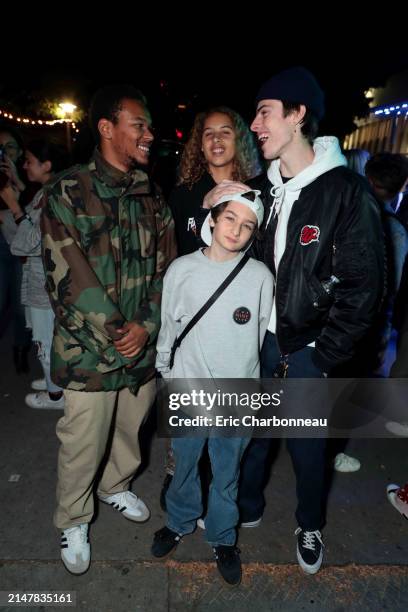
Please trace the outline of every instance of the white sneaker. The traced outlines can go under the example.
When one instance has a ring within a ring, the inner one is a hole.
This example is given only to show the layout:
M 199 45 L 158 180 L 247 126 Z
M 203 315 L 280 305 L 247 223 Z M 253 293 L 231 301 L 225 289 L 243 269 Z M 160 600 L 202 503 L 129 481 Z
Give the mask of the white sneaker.
M 334 462 L 334 469 L 339 472 L 354 472 L 360 470 L 361 464 L 359 460 L 344 453 L 340 453 L 336 455 Z
M 205 530 L 205 524 L 204 519 L 200 518 L 198 519 L 197 520 L 197 527 L 198 527 L 203 530 Z
M 29 407 L 37 409 L 64 409 L 64 396 L 57 400 L 52 400 L 49 396 L 48 392 L 40 391 L 42 392 L 28 394 L 25 398 L 25 402 Z
M 122 513 L 126 518 L 135 522 L 144 522 L 148 520 L 150 516 L 150 511 L 141 499 L 136 496 L 132 491 L 125 491 L 123 492 L 104 497 L 98 494 L 98 498 L 103 502 L 110 505 L 115 509 Z
M 84 523 L 73 527 L 63 530 L 61 534 L 61 558 L 64 565 L 69 572 L 77 575 L 85 573 L 88 569 L 90 564 L 90 547 L 88 535 L 88 523 Z
M 32 381 L 31 384 L 31 388 L 36 391 L 46 391 L 47 389 L 46 381 L 45 378 L 41 378 L 43 379 L 37 379 Z
M 408 422 L 407 422 L 390 421 L 385 423 L 385 428 L 391 433 L 397 436 L 404 437 L 408 437 Z
M 395 484 L 391 484 L 387 486 L 387 495 L 390 502 L 404 517 L 404 518 L 408 519 L 408 506 L 407 499 L 408 487 L 406 486 L 402 488 Z
M 262 516 L 257 519 L 253 521 L 240 522 L 239 527 L 246 528 L 255 528 L 259 526 L 261 524 L 263 516 L 262 518 Z

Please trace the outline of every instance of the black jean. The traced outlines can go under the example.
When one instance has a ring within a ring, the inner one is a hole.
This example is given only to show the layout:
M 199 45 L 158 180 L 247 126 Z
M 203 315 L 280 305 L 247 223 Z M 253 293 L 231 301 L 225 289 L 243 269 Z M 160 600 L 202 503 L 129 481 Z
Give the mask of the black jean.
M 286 443 L 293 465 L 297 484 L 296 488 L 298 503 L 296 511 L 296 517 L 298 524 L 302 529 L 310 531 L 320 529 L 323 525 L 323 500 L 325 492 L 325 461 L 326 439 L 322 438 L 289 438 Z M 253 438 L 247 448 L 241 464 L 241 474 L 238 500 L 241 522 L 253 521 L 262 516 L 265 505 L 265 501 L 263 493 L 270 467 L 270 459 L 272 447 L 277 441 L 273 439 L 263 438 Z M 314 365 L 311 356 L 314 349 L 310 347 L 306 347 L 288 356 L 288 378 L 322 378 L 322 372 Z M 271 378 L 280 361 L 280 355 L 274 334 L 267 332 L 261 354 L 261 374 L 263 378 Z

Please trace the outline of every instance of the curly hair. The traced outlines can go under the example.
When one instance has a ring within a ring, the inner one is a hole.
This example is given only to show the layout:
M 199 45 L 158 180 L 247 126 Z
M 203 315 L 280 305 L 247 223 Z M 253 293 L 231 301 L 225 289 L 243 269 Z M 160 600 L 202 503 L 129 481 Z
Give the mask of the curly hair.
M 186 184 L 190 189 L 203 175 L 208 169 L 208 164 L 202 152 L 202 139 L 204 124 L 207 118 L 216 113 L 226 114 L 232 122 L 235 134 L 235 146 L 236 152 L 234 158 L 232 180 L 243 182 L 259 174 L 262 170 L 256 145 L 252 134 L 242 118 L 236 111 L 224 106 L 218 106 L 197 114 L 188 140 L 184 149 L 180 165 L 178 185 Z

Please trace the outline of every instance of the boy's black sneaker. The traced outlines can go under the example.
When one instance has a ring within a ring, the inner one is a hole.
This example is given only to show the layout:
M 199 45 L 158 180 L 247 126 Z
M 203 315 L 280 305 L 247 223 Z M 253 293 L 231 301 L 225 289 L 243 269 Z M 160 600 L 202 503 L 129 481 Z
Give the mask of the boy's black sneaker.
M 171 530 L 166 526 L 154 533 L 154 538 L 152 546 L 151 551 L 154 556 L 158 558 L 162 558 L 168 555 L 175 549 L 179 542 L 181 538 L 177 533 Z
M 220 545 L 213 548 L 218 569 L 222 577 L 228 585 L 236 586 L 240 584 L 242 575 L 241 562 L 239 554 L 240 550 L 235 546 Z
M 172 480 L 173 476 L 172 474 L 166 474 L 165 478 L 163 482 L 162 487 L 160 494 L 160 505 L 161 509 L 165 512 L 167 512 L 166 501 L 166 496 L 167 492 Z
M 294 533 L 298 536 L 297 551 L 297 558 L 301 567 L 306 573 L 311 574 L 317 573 L 321 566 L 323 557 L 323 547 L 322 536 L 319 530 L 311 531 L 302 530 L 299 526 Z

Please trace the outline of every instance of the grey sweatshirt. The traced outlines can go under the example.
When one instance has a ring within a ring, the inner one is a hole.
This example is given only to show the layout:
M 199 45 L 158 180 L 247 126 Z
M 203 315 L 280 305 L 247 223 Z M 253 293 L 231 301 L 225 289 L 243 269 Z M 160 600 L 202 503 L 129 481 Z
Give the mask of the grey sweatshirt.
M 35 196 L 33 200 L 27 207 L 25 211 L 28 218 L 23 219 L 17 227 L 17 231 L 12 239 L 10 248 L 13 255 L 27 257 L 27 261 L 23 266 L 23 274 L 21 292 L 21 300 L 22 304 L 43 309 L 50 309 L 51 305 L 45 287 L 45 277 L 41 254 L 41 233 L 40 226 L 41 208 L 40 203 L 42 195 L 42 189 Z
M 224 292 L 186 336 L 176 353 L 173 369 L 169 371 L 170 350 L 175 339 L 242 258 L 243 253 L 226 262 L 218 262 L 208 259 L 200 249 L 194 253 L 176 259 L 169 268 L 164 279 L 162 303 L 162 324 L 158 339 L 156 367 L 165 378 L 253 378 L 259 376 L 259 354 L 268 325 L 272 306 L 273 278 L 269 270 L 263 263 L 250 259 Z

